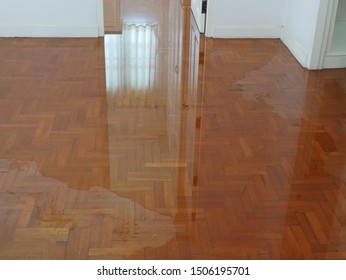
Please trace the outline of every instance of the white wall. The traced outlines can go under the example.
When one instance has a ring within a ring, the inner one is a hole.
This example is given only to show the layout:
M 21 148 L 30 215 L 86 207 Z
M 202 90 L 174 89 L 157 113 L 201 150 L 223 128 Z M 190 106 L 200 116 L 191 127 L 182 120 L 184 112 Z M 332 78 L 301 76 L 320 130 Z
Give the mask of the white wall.
M 281 38 L 282 40 L 302 65 L 308 68 L 316 68 L 311 64 L 316 64 L 312 59 L 315 45 L 321 43 L 323 30 L 317 30 L 318 26 L 318 18 L 320 10 L 320 0 L 288 0 L 286 3 L 284 18 L 283 23 L 284 26 Z
M 99 8 L 100 0 L 0 0 L 0 37 L 96 37 L 102 33 L 102 28 Z
M 206 35 L 210 37 L 220 38 L 279 38 L 281 30 L 284 11 L 285 0 L 208 0 L 207 26 Z

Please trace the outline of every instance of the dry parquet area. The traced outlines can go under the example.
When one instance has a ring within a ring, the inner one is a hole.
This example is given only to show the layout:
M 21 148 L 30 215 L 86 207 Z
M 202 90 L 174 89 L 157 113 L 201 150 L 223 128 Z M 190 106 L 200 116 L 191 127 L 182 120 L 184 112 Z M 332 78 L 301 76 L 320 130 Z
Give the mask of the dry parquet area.
M 158 24 L 154 66 L 150 65 L 152 82 L 141 86 L 131 84 L 131 71 L 126 71 L 109 55 L 112 38 L 101 39 L 0 39 L 0 259 L 346 259 L 346 70 L 307 71 L 301 68 L 280 40 L 220 40 L 199 38 L 188 9 L 180 6 L 179 1 L 165 0 L 150 19 L 156 17 Z M 110 81 L 111 73 L 118 73 L 113 69 L 121 69 L 124 78 Z M 126 64 L 126 58 L 122 57 L 121 63 Z M 147 4 L 158 5 L 154 0 Z

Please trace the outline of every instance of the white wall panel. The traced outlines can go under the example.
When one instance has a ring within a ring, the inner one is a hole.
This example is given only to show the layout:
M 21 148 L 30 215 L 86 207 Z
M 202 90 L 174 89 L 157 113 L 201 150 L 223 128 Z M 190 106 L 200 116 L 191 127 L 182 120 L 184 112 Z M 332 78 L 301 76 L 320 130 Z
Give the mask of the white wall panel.
M 285 2 L 287 0 L 208 0 L 207 26 L 206 35 L 210 37 L 237 38 L 279 38 L 282 25 Z
M 101 21 L 99 18 L 100 16 L 98 5 L 103 0 L 12 0 L 0 0 L 0 36 L 13 37 L 96 37 L 103 31 L 99 29 Z

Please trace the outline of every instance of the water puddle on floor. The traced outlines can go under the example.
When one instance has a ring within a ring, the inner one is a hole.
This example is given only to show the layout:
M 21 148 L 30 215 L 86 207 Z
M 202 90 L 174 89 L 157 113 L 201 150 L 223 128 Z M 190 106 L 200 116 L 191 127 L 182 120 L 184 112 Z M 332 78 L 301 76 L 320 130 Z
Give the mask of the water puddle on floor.
M 172 238 L 176 231 L 172 218 L 147 209 L 138 203 L 130 199 L 121 197 L 101 187 L 96 186 L 84 191 L 71 188 L 62 182 L 54 179 L 42 176 L 38 171 L 35 162 L 26 162 L 10 160 L 0 160 L 0 221 L 1 225 L 0 258 L 33 259 L 59 258 L 78 259 L 110 257 L 117 258 L 128 258 L 135 252 L 147 247 L 160 247 Z

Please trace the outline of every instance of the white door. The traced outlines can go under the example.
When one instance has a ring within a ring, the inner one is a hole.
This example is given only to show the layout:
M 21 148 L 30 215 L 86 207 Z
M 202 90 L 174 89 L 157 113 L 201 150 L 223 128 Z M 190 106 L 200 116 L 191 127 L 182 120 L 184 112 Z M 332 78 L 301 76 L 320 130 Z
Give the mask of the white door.
M 200 33 L 204 33 L 205 25 L 205 14 L 202 14 L 202 4 L 203 0 L 191 0 L 191 8 L 195 19 Z

